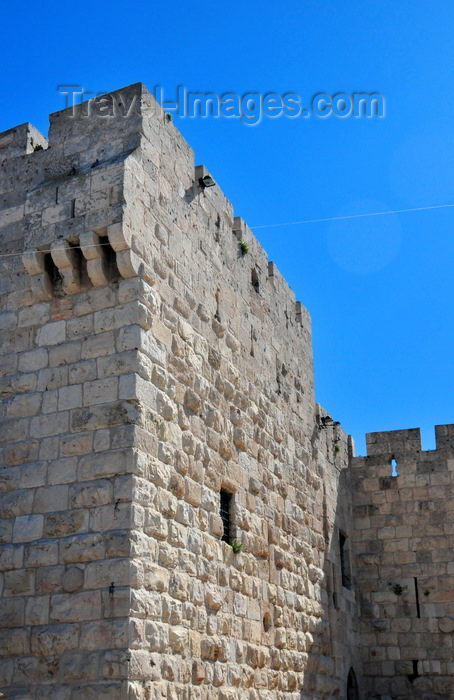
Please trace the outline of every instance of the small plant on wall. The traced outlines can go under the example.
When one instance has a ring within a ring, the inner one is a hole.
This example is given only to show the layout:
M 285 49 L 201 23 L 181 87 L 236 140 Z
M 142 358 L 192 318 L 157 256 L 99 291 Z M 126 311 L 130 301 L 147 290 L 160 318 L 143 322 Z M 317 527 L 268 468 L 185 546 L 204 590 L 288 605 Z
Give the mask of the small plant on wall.
M 242 255 L 244 255 L 248 253 L 249 251 L 249 247 L 248 243 L 242 240 L 240 241 L 239 242 L 239 247 Z
M 393 587 L 393 591 L 396 596 L 400 596 L 406 589 L 407 591 L 408 586 L 402 586 L 399 584 L 394 584 Z
M 235 554 L 242 552 L 243 548 L 244 545 L 236 539 L 232 539 L 231 544 L 230 542 L 233 551 L 234 551 Z

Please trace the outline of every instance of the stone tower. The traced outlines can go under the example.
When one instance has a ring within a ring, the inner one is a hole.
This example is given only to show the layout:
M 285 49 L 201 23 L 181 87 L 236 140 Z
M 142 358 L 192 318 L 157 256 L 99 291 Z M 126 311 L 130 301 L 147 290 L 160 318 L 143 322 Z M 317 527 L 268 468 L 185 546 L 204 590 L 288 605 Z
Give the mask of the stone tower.
M 419 453 L 411 431 L 400 438 L 370 436 L 370 457 L 353 459 L 352 441 L 314 400 L 310 317 L 217 185 L 207 187 L 206 169 L 195 165 L 192 151 L 144 86 L 138 84 L 51 116 L 49 142 L 28 123 L 0 134 L 1 337 L 0 516 L 0 692 L 17 700 L 280 700 L 413 697 L 448 698 L 452 688 L 452 539 L 451 516 L 453 464 L 452 425 L 441 428 L 437 454 Z M 399 461 L 399 477 L 391 476 L 390 460 Z M 431 637 L 424 643 L 424 623 Z
M 422 451 L 419 429 L 372 433 L 367 436 L 367 456 L 352 459 L 351 480 L 354 508 L 354 547 L 357 558 L 357 593 L 361 614 L 361 641 L 364 664 L 365 690 L 367 698 L 450 699 L 454 697 L 454 460 L 454 425 L 436 426 L 436 450 Z

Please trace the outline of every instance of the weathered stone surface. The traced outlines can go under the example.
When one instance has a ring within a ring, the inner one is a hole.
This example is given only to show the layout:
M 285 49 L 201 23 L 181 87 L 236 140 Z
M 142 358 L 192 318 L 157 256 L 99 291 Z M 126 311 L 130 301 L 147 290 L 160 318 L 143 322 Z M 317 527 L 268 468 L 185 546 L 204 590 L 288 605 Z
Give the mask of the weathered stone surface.
M 446 617 L 439 620 L 439 627 L 441 631 L 448 634 L 453 632 L 454 630 L 454 618 L 450 617 Z
M 73 593 L 83 587 L 84 579 L 84 571 L 77 567 L 71 567 L 66 570 L 62 577 L 62 587 L 65 592 Z
M 96 619 L 101 616 L 101 597 L 99 591 L 85 591 L 87 592 L 76 593 L 69 595 L 55 595 L 51 597 L 50 618 L 58 622 L 77 622 L 81 620 L 85 620 Z
M 47 626 L 37 626 L 33 628 L 31 636 L 31 650 L 33 654 L 43 655 L 54 654 L 57 649 L 59 654 L 69 649 L 77 648 L 78 644 L 79 627 L 75 625 L 56 624 Z

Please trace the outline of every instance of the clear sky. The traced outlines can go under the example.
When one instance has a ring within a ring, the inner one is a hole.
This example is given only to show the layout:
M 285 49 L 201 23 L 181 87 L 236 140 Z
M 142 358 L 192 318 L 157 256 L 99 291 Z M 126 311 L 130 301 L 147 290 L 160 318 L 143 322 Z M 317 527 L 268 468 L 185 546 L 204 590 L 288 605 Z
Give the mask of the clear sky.
M 177 126 L 195 150 L 197 163 L 204 163 L 234 205 L 236 215 L 243 216 L 312 316 L 317 400 L 354 436 L 359 454 L 364 454 L 364 433 L 421 426 L 425 450 L 434 448 L 433 425 L 454 422 L 453 299 L 454 207 L 362 218 L 265 228 L 256 227 L 373 212 L 454 204 L 454 147 L 452 133 L 454 106 L 454 4 L 413 0 L 383 0 L 379 2 L 324 0 L 250 3 L 220 0 L 214 3 L 85 1 L 71 3 L 26 1 L 2 4 L 1 98 L 0 131 L 28 121 L 47 134 L 48 114 L 66 106 L 56 86 L 74 83 L 99 94 L 142 80 L 151 91 L 159 84 L 170 101 L 180 84 L 193 92 L 298 94 L 306 107 L 316 93 L 379 92 L 385 99 L 386 111 L 383 119 L 317 118 L 264 117 L 255 127 L 233 118 L 174 118 Z

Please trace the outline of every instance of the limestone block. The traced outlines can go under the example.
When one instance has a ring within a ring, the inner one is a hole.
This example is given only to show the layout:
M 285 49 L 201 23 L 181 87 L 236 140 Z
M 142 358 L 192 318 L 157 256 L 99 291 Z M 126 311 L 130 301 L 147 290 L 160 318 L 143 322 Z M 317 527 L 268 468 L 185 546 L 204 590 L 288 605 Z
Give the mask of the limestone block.
M 189 581 L 187 577 L 182 574 L 175 572 L 173 572 L 170 578 L 169 589 L 170 595 L 179 600 L 186 601 L 189 597 Z
M 32 595 L 34 593 L 35 573 L 32 569 L 19 569 L 12 571 L 6 571 L 3 576 L 4 580 L 3 593 L 4 596 Z
M 29 650 L 29 643 L 26 629 L 19 628 L 15 629 L 11 629 L 0 631 L 0 653 L 2 656 L 7 655 L 15 655 L 19 656 L 27 654 Z
M 83 481 L 96 479 L 111 476 L 115 476 L 124 473 L 127 469 L 130 455 L 127 451 L 117 450 L 90 455 L 82 458 L 79 463 L 78 476 L 79 480 Z
M 26 352 L 21 353 L 18 360 L 18 368 L 20 372 L 32 372 L 47 367 L 48 363 L 48 351 L 44 348 L 40 348 Z
M 169 634 L 169 643 L 171 648 L 174 653 L 182 653 L 187 648 L 188 640 L 188 629 L 182 626 L 173 625 L 175 626 L 170 627 Z
M 51 312 L 50 304 L 38 303 L 20 310 L 18 316 L 18 327 L 37 326 L 42 325 L 50 320 L 50 310 Z
M 61 669 L 60 676 L 62 682 L 67 683 L 77 681 L 87 681 L 97 679 L 98 673 L 98 659 L 96 654 L 88 653 L 68 652 L 65 656 L 65 662 Z
M 111 377 L 92 381 L 85 383 L 83 387 L 83 400 L 84 406 L 89 406 L 112 402 L 118 398 L 118 379 L 115 377 Z
M 92 534 L 81 534 L 62 539 L 60 543 L 60 559 L 62 563 L 71 563 L 96 560 L 105 557 L 105 545 L 104 538 L 97 532 Z
M 26 394 L 17 396 L 7 406 L 6 414 L 8 418 L 31 416 L 36 415 L 40 410 L 42 398 L 40 394 Z
M 120 559 L 106 559 L 88 564 L 85 569 L 85 583 L 88 588 L 104 588 L 107 590 L 112 581 L 117 589 L 123 586 L 137 586 L 143 584 L 143 568 L 141 564 L 138 560 Z M 109 596 L 115 598 L 115 589 L 113 595 Z
M 454 618 L 450 617 L 446 617 L 444 618 L 443 618 L 438 621 L 439 629 L 444 633 L 452 633 L 454 630 Z
M 152 651 L 165 652 L 168 648 L 169 643 L 168 630 L 168 626 L 164 624 L 155 622 L 150 622 L 147 626 L 146 631 L 147 635 L 147 639 L 149 646 Z
M 32 510 L 33 494 L 30 490 L 18 490 L 13 492 L 4 494 L 0 497 L 0 507 L 3 518 L 10 518 L 28 514 Z
M 38 330 L 37 337 L 37 346 L 43 346 L 56 345 L 64 342 L 66 338 L 66 324 L 64 320 L 47 323 Z
M 117 252 L 116 259 L 118 269 L 123 278 L 128 279 L 140 275 L 144 273 L 144 264 L 140 257 L 131 249 L 126 249 L 119 252 Z M 146 276 L 148 280 L 150 280 L 150 276 L 148 273 Z
M 92 314 L 87 316 L 79 317 L 75 317 L 68 319 L 67 324 L 67 337 L 69 341 L 76 338 L 80 338 L 83 340 L 92 334 L 94 324 Z
M 109 284 L 110 279 L 109 266 L 105 251 L 101 243 L 101 238 L 93 231 L 81 234 L 79 241 L 83 255 L 87 261 L 87 272 L 94 287 L 97 287 Z
M 37 250 L 32 249 L 27 251 L 22 255 L 22 260 L 25 268 L 31 277 L 32 276 L 42 274 L 45 270 L 45 258 L 44 253 Z
M 68 503 L 68 485 L 58 485 L 56 486 L 51 486 L 41 487 L 36 490 L 34 504 L 34 510 L 38 513 L 43 513 L 55 511 L 61 511 L 66 510 Z
M 70 511 L 46 514 L 45 519 L 44 532 L 47 537 L 61 537 L 81 532 L 85 532 L 88 528 L 89 514 L 87 510 L 81 509 L 74 509 Z
M 95 380 L 97 376 L 97 368 L 95 358 L 90 360 L 83 360 L 79 362 L 76 362 L 69 367 L 69 380 L 70 384 L 76 384 L 83 383 Z
M 131 233 L 128 227 L 121 222 L 110 224 L 107 228 L 107 234 L 110 244 L 115 251 L 118 252 L 130 249 L 131 245 Z
M 192 664 L 192 682 L 196 684 L 203 683 L 205 679 L 206 675 L 205 668 L 205 664 L 200 661 L 194 660 Z
M 111 503 L 113 495 L 113 487 L 111 481 L 104 479 L 93 482 L 88 482 L 74 485 L 70 487 L 69 494 L 69 503 L 71 508 L 90 508 L 101 505 Z
M 17 543 L 22 542 L 26 542 L 38 539 L 42 536 L 44 524 L 44 515 L 23 515 L 25 516 L 20 516 L 15 519 L 13 531 L 13 541 Z
M 27 567 L 52 566 L 58 564 L 58 541 L 54 540 L 42 540 L 34 542 L 26 547 L 24 557 L 24 565 Z
M 25 602 L 23 598 L 7 598 L 2 601 L 2 606 L 0 606 L 0 625 L 2 628 L 21 627 L 24 623 Z
M 78 644 L 78 636 L 79 630 L 77 625 L 65 624 L 54 624 L 56 625 L 40 626 L 33 627 L 31 638 L 31 652 L 39 655 L 46 654 L 53 654 L 57 648 L 60 654 L 67 650 L 77 648 Z
M 68 593 L 72 593 L 82 588 L 84 581 L 84 571 L 77 567 L 69 567 L 64 573 L 62 577 L 61 584 L 63 591 Z
M 57 676 L 59 667 L 59 661 L 57 656 L 42 657 L 36 656 L 27 656 L 17 660 L 14 676 L 14 684 L 21 685 L 29 683 L 35 684 L 51 682 Z
M 57 622 L 77 622 L 81 620 L 87 620 L 101 618 L 101 591 L 84 591 L 79 593 L 51 595 L 50 618 Z

